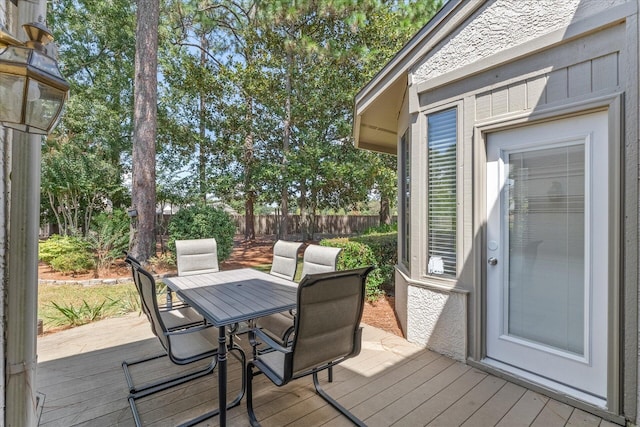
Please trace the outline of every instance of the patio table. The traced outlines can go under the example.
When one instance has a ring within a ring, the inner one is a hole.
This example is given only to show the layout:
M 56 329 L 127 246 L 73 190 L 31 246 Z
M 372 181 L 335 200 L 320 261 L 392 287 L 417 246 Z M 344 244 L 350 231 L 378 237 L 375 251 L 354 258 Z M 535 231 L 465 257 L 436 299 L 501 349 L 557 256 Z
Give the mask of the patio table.
M 219 409 L 203 415 L 182 425 L 187 426 L 196 424 L 206 419 L 219 414 L 220 426 L 226 426 L 227 357 L 226 327 L 241 322 L 296 308 L 297 286 L 294 282 L 249 268 L 188 276 L 164 278 L 163 282 L 202 315 L 206 320 L 219 329 L 217 361 L 219 371 L 218 376 Z

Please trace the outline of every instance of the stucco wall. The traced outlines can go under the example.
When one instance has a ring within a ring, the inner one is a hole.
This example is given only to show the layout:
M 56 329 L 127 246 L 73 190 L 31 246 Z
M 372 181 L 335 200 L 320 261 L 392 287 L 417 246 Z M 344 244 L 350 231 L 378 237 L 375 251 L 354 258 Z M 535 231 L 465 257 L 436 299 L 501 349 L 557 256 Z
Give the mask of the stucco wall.
M 549 32 L 563 28 L 571 23 L 604 10 L 614 5 L 627 2 L 623 0 L 542 0 L 525 2 L 520 0 L 495 0 L 480 8 L 466 23 L 446 38 L 414 68 L 413 83 L 419 83 L 446 73 L 538 37 Z
M 407 311 L 411 314 L 407 317 L 406 336 L 408 341 L 424 346 L 430 349 L 460 361 L 466 361 L 467 331 L 467 308 L 466 303 L 467 299 L 465 294 L 456 292 L 448 292 L 416 285 L 402 281 L 396 282 L 396 286 L 402 287 L 407 296 Z

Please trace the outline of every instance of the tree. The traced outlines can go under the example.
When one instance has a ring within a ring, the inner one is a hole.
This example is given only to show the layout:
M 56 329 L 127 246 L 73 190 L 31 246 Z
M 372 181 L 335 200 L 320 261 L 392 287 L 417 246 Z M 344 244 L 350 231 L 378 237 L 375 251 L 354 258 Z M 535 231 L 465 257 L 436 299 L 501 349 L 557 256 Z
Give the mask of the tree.
M 137 211 L 137 218 L 132 223 L 131 250 L 133 256 L 145 263 L 155 252 L 156 185 L 155 180 L 157 120 L 157 80 L 159 9 L 159 0 L 137 0 L 134 96 L 132 178 L 132 205 Z
M 94 213 L 102 211 L 112 200 L 120 198 L 122 190 L 118 169 L 101 156 L 92 151 L 87 151 L 84 146 L 73 140 L 58 140 L 52 139 L 43 145 L 42 154 L 41 195 L 42 205 L 41 212 L 47 218 L 56 222 L 60 235 L 87 235 Z
M 61 67 L 71 86 L 71 95 L 60 124 L 53 133 L 53 138 L 61 137 L 95 149 L 96 153 L 122 171 L 122 154 L 130 152 L 133 86 L 134 40 L 134 10 L 129 0 L 60 0 L 49 3 L 50 9 L 48 16 L 51 21 L 55 39 L 60 48 L 59 54 Z

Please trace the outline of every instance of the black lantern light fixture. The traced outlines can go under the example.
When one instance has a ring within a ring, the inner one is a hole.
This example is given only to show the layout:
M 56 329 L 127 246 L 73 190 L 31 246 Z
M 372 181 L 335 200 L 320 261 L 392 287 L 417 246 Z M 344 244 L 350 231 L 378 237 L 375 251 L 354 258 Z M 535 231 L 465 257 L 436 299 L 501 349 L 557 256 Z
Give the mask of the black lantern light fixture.
M 28 133 L 47 134 L 56 126 L 68 95 L 69 85 L 60 72 L 56 59 L 48 55 L 44 45 L 54 40 L 51 33 L 41 22 L 22 25 L 30 40 L 24 43 L 12 36 L 0 25 L 0 125 Z

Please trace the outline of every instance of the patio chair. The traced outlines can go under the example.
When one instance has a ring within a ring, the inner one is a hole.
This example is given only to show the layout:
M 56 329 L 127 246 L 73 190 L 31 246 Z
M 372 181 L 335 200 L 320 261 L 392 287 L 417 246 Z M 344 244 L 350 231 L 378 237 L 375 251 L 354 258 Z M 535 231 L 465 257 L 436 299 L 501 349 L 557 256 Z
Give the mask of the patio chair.
M 215 238 L 208 238 L 204 239 L 175 240 L 176 250 L 176 257 L 178 276 L 184 276 L 198 274 L 215 272 L 219 271 L 217 252 L 217 244 Z
M 203 317 L 196 311 L 185 303 L 181 302 L 180 304 L 170 304 L 163 306 L 158 306 L 159 312 L 165 326 L 169 330 L 202 324 L 205 322 Z M 141 268 L 141 263 L 135 258 L 125 251 L 125 262 L 132 266 L 132 276 L 141 301 L 141 308 L 149 320 L 150 315 L 142 300 L 143 296 L 140 287 L 140 282 L 137 278 L 137 270 L 133 267 L 134 263 L 136 267 Z
M 178 276 L 185 276 L 219 271 L 219 267 L 217 253 L 217 241 L 213 238 L 208 238 L 204 239 L 175 240 L 176 250 L 176 260 Z M 173 303 L 172 292 L 167 289 L 166 300 L 166 306 L 171 307 Z
M 339 254 L 342 250 L 341 248 L 329 247 L 317 245 L 309 245 L 305 250 L 303 257 L 302 278 L 304 278 L 306 274 L 311 274 L 335 271 Z
M 303 242 L 296 242 L 279 240 L 274 244 L 273 251 L 273 259 L 270 274 L 289 280 L 293 281 L 297 272 L 298 256 L 298 251 Z
M 249 340 L 253 349 L 253 357 L 246 366 L 247 392 L 246 404 L 251 426 L 260 426 L 252 406 L 252 387 L 253 378 L 263 372 L 276 386 L 283 386 L 291 381 L 312 374 L 316 392 L 331 405 L 357 425 L 364 426 L 362 422 L 332 398 L 321 388 L 318 378 L 318 372 L 328 369 L 359 354 L 362 330 L 360 323 L 364 306 L 366 277 L 373 267 L 366 267 L 358 269 L 306 275 L 299 285 L 297 299 L 297 311 L 293 341 L 287 346 L 282 346 L 257 327 L 249 331 Z M 274 350 L 269 352 L 258 351 L 257 346 L 266 345 Z
M 328 247 L 316 245 L 309 245 L 306 249 L 303 256 L 303 263 L 302 276 L 304 278 L 308 274 L 327 272 L 331 272 L 336 270 L 337 258 L 342 249 L 333 247 Z M 257 326 L 259 326 L 273 338 L 279 340 L 282 345 L 286 345 L 290 338 L 294 328 L 294 312 L 285 312 L 263 317 L 257 320 Z
M 219 330 L 209 324 L 190 325 L 182 327 L 169 328 L 165 321 L 167 318 L 159 308 L 157 300 L 156 285 L 153 276 L 132 259 L 129 259 L 136 285 L 141 295 L 141 305 L 150 322 L 152 331 L 159 340 L 165 352 L 163 354 L 129 362 L 123 360 L 122 365 L 129 390 L 128 400 L 130 405 L 136 426 L 141 426 L 141 421 L 136 405 L 136 400 L 204 376 L 212 372 L 217 364 L 217 359 Z M 131 366 L 146 362 L 161 357 L 168 357 L 171 362 L 177 365 L 186 365 L 203 360 L 210 359 L 210 363 L 203 368 L 178 376 L 148 384 L 140 387 L 135 386 L 129 368 Z M 235 356 L 244 366 L 246 359 L 243 350 L 231 341 L 228 345 L 229 352 Z M 235 399 L 228 405 L 229 409 L 239 404 L 244 394 L 244 386 L 245 380 L 243 372 L 242 388 Z

